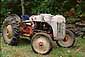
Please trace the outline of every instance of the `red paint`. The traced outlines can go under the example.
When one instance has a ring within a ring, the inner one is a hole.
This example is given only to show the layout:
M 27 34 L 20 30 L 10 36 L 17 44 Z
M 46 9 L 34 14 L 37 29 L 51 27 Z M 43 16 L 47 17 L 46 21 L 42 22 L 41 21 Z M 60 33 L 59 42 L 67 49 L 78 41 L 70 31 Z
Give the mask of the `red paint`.
M 21 24 L 20 27 L 20 32 L 23 34 L 28 34 L 32 35 L 32 25 Z

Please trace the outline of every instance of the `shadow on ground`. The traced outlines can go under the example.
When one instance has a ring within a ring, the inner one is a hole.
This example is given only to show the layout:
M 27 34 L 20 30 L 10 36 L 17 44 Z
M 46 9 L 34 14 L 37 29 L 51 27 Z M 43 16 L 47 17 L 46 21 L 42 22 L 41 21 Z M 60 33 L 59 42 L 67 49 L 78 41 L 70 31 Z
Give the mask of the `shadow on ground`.
M 18 46 L 26 45 L 30 45 L 31 44 L 31 40 L 22 38 L 21 37 L 18 41 Z

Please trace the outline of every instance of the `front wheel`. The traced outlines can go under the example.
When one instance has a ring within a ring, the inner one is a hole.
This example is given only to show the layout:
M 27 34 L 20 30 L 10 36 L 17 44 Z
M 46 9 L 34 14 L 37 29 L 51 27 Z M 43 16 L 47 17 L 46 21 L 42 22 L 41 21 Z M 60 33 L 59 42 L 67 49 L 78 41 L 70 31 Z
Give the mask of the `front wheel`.
M 32 48 L 34 52 L 41 54 L 46 54 L 50 52 L 52 48 L 51 42 L 49 38 L 51 38 L 48 34 L 44 33 L 37 33 L 33 36 L 32 41 Z
M 64 39 L 62 40 L 60 40 L 56 41 L 58 45 L 58 46 L 68 48 L 73 46 L 75 42 L 74 34 L 70 31 L 68 30 L 66 30 L 66 34 Z

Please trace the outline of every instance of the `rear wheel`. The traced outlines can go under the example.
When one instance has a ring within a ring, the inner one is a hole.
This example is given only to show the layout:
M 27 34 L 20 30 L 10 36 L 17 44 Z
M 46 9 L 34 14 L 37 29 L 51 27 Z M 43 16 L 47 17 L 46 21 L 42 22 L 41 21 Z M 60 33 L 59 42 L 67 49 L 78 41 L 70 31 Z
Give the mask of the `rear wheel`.
M 11 16 L 7 17 L 3 23 L 3 34 L 2 32 L 3 36 L 4 42 L 11 45 L 16 45 L 17 44 L 17 40 L 19 37 L 19 33 L 18 35 L 19 30 L 18 32 L 19 27 L 18 29 L 18 23 L 16 22 L 18 22 L 14 16 Z
M 67 48 L 68 47 L 72 47 L 74 44 L 75 40 L 74 35 L 71 31 L 67 30 L 66 29 L 66 34 L 64 39 L 62 40 L 58 40 L 57 42 L 58 46 Z
M 32 48 L 34 52 L 41 54 L 45 54 L 49 53 L 52 47 L 52 46 L 51 42 L 49 38 L 51 38 L 48 34 L 44 33 L 38 33 L 34 35 L 32 39 Z

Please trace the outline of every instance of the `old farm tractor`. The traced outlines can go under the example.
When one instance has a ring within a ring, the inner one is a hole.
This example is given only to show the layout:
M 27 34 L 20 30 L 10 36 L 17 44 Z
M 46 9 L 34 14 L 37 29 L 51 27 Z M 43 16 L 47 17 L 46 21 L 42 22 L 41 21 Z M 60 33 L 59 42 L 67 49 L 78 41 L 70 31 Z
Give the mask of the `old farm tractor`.
M 35 53 L 43 54 L 47 54 L 52 48 L 52 41 L 56 41 L 56 43 L 60 46 L 65 47 L 69 47 L 73 46 L 73 45 L 75 41 L 74 34 L 70 31 L 65 29 L 65 18 L 61 15 L 54 15 L 56 16 L 49 14 L 45 14 L 33 15 L 29 17 L 30 16 L 25 15 L 21 16 L 21 17 L 15 14 L 11 14 L 4 20 L 3 25 L 3 36 L 4 42 L 10 45 L 14 45 L 17 44 L 18 40 L 19 39 L 21 35 L 23 35 L 31 39 L 31 44 L 33 51 L 37 52 Z

